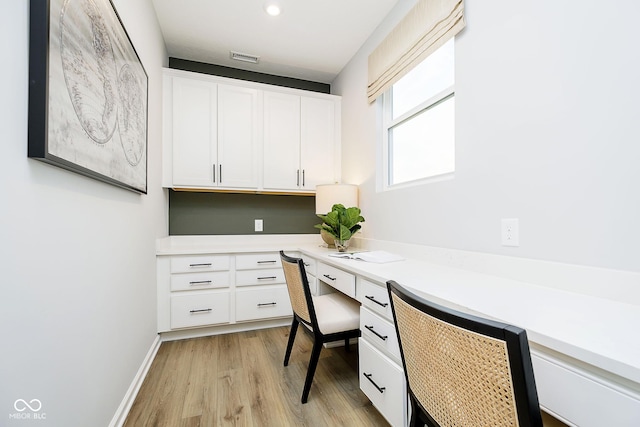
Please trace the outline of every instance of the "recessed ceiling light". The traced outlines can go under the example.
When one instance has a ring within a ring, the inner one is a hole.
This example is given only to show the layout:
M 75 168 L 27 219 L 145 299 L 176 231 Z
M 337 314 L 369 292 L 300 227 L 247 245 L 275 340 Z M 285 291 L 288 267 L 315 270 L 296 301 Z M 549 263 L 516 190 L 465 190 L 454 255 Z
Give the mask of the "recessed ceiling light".
M 265 4 L 265 9 L 268 14 L 272 16 L 277 16 L 281 13 L 281 9 L 279 5 L 275 3 L 269 3 Z

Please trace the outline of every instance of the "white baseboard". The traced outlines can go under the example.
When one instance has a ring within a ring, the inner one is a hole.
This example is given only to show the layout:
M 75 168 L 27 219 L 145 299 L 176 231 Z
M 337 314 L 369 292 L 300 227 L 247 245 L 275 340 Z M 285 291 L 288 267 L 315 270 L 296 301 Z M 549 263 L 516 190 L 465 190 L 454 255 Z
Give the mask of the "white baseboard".
M 160 335 L 157 335 L 150 348 L 132 382 L 116 412 L 109 425 L 109 427 L 122 427 L 133 404 L 138 393 L 162 342 Z

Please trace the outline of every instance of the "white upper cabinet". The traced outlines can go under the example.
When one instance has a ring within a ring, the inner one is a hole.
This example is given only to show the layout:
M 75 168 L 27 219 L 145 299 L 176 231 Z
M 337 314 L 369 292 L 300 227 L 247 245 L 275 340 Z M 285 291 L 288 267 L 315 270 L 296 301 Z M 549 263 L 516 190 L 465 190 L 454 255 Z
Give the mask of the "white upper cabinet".
M 273 92 L 264 92 L 264 127 L 263 184 L 264 188 L 276 190 L 298 189 L 302 181 L 300 162 L 300 96 Z
M 324 99 L 308 97 L 301 97 L 301 155 L 300 166 L 304 174 L 303 189 L 315 191 L 315 186 L 319 184 L 329 184 L 340 181 L 340 157 L 339 153 L 340 129 L 336 122 L 340 122 L 339 116 L 340 112 L 339 103 L 332 99 Z
M 163 187 L 222 190 L 306 193 L 314 193 L 316 185 L 340 181 L 340 97 L 330 95 L 253 83 L 183 71 L 164 69 Z
M 217 178 L 218 186 L 234 188 L 245 188 L 249 189 L 258 187 L 258 156 L 259 126 L 258 91 L 254 89 L 218 84 L 218 165 Z
M 337 100 L 330 98 L 328 99 L 278 93 L 264 92 L 264 145 L 263 184 L 264 190 L 287 190 L 309 192 L 315 191 L 315 185 L 339 182 L 339 158 L 336 147 L 339 141 L 339 130 L 336 126 L 336 116 L 340 109 L 336 108 Z
M 172 181 L 174 186 L 198 186 L 207 187 L 215 184 L 214 170 L 217 160 L 217 85 L 213 83 L 175 77 L 172 83 L 172 92 L 173 102 L 171 107 L 172 117 L 172 147 L 173 168 Z

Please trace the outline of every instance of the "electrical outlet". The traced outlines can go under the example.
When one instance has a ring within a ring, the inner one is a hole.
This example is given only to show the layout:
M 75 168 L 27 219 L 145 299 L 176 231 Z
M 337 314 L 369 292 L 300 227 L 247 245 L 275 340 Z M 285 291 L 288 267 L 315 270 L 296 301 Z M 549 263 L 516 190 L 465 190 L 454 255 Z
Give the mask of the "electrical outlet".
M 255 224 L 254 228 L 255 232 L 262 232 L 263 230 L 263 220 L 261 219 L 255 219 Z
M 516 218 L 509 218 L 507 219 L 502 219 L 501 235 L 502 245 L 504 246 L 519 247 L 519 220 Z

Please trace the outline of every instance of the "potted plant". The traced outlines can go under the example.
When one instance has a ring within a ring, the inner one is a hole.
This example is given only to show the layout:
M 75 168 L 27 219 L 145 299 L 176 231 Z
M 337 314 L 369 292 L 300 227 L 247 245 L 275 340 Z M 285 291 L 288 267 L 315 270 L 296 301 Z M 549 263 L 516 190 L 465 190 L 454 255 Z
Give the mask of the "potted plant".
M 354 233 L 361 229 L 360 222 L 366 221 L 361 215 L 361 210 L 356 207 L 345 208 L 342 204 L 335 204 L 330 212 L 325 215 L 319 214 L 317 215 L 323 222 L 314 226 L 317 228 L 329 235 L 338 250 L 342 252 L 347 249 L 350 240 Z M 330 245 L 326 239 L 324 240 Z

